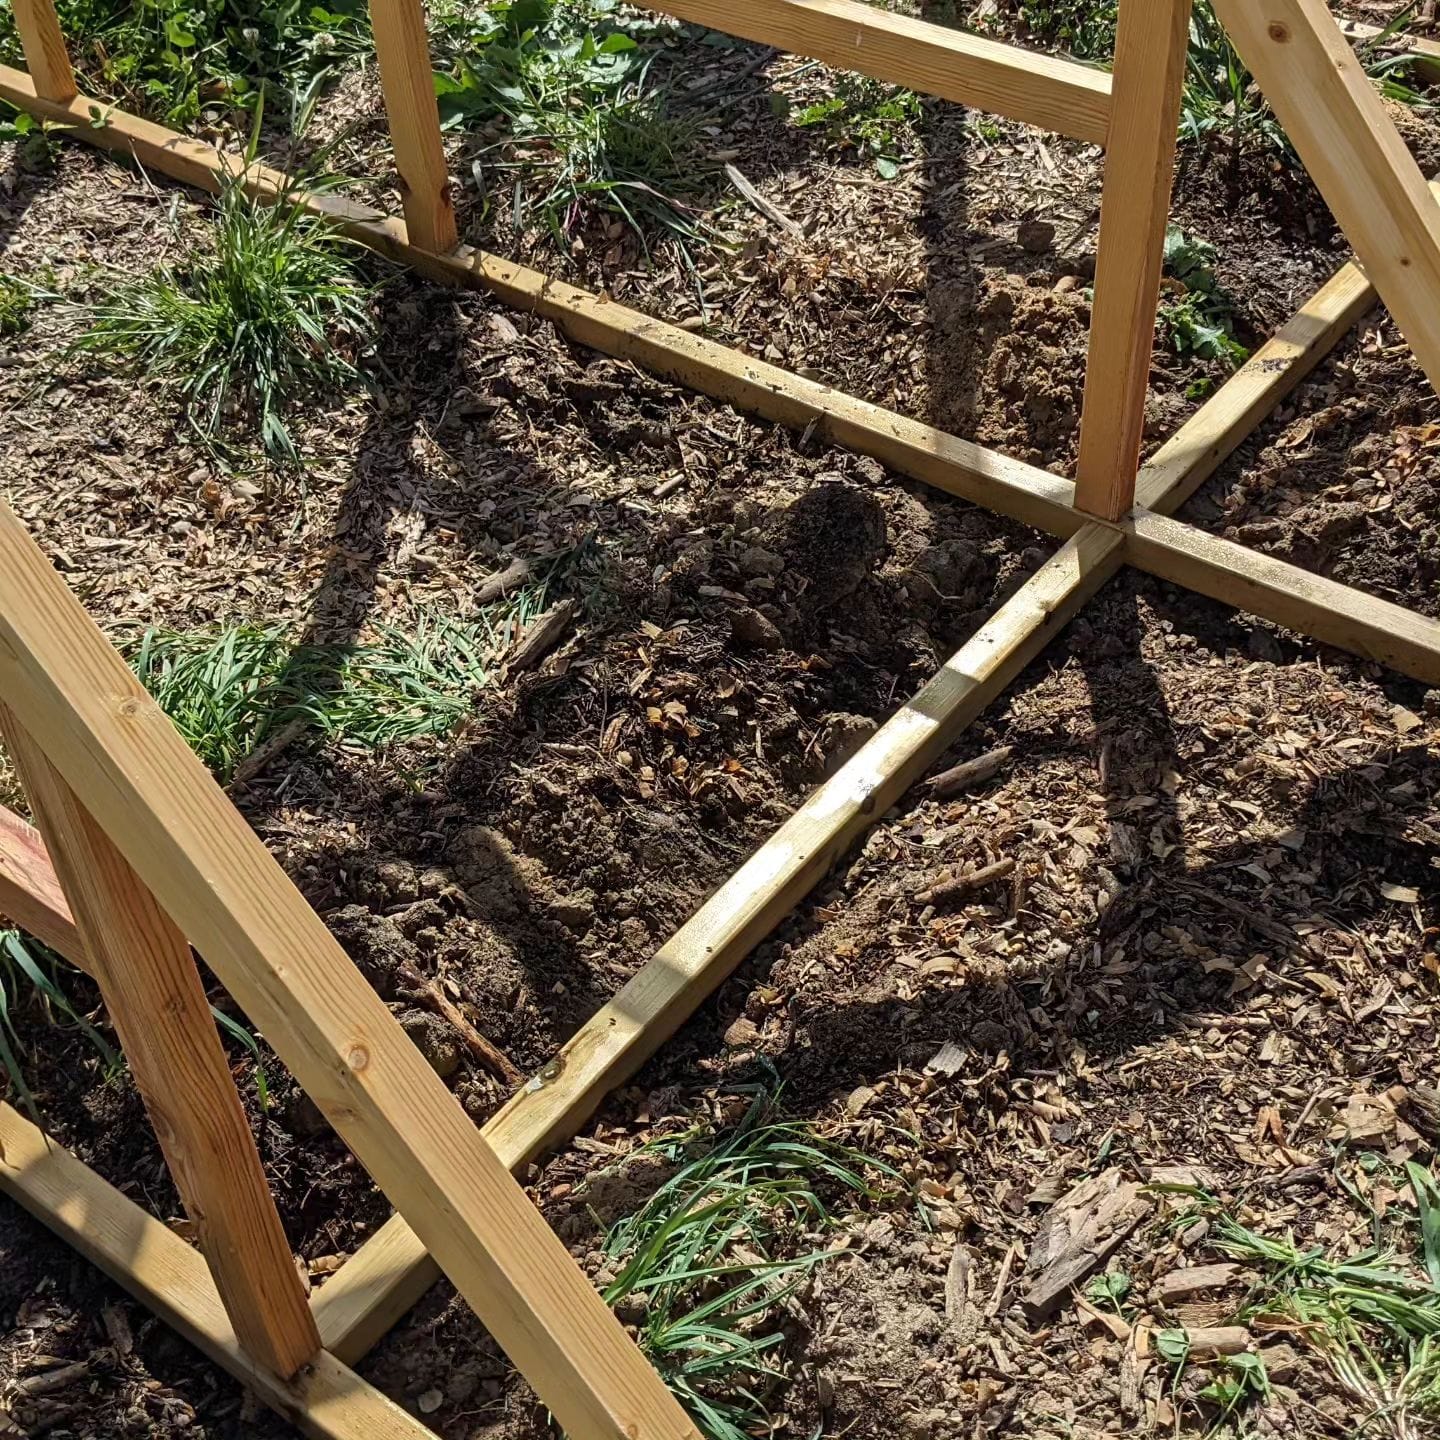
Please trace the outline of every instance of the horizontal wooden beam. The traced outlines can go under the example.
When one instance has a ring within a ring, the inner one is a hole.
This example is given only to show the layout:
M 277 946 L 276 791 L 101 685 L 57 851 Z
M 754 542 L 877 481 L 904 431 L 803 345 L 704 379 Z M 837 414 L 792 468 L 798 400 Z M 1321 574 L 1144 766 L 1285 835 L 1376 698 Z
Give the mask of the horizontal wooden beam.
M 1026 50 L 851 0 L 647 0 L 648 7 L 681 19 L 929 95 L 1004 116 L 1100 146 L 1106 144 L 1111 80 L 1106 72 L 1069 60 Z
M 608 1093 L 636 1071 L 824 875 L 854 839 L 885 812 L 1085 603 L 1118 566 L 1121 548 L 1115 531 L 1091 524 L 1065 544 L 832 779 L 823 784 L 563 1047 L 544 1075 L 515 1095 L 481 1132 L 503 1162 L 514 1168 L 574 1134 Z M 379 1340 L 439 1274 L 410 1227 L 398 1216 L 390 1221 L 320 1288 L 312 1302 L 323 1340 L 338 1353 L 354 1359 Z
M 1430 685 L 1440 684 L 1440 622 L 1151 511 L 1136 511 L 1126 520 L 1126 561 L 1159 577 L 1396 670 Z
M 0 805 L 0 917 L 4 917 L 61 954 L 86 973 L 94 973 L 81 938 L 39 832 L 13 812 Z
M 375 210 L 331 195 L 296 191 L 295 198 L 310 213 L 330 221 L 359 242 L 436 281 L 489 290 L 509 305 L 552 321 L 575 341 L 643 365 L 656 373 L 746 411 L 798 429 L 813 425 L 821 439 L 870 455 L 899 472 L 1064 539 L 1086 521 L 1072 510 L 1073 485 L 1067 480 L 803 377 L 498 256 L 463 245 L 441 256 L 407 243 L 403 224 Z M 237 158 L 85 98 L 61 106 L 38 99 L 25 74 L 0 65 L 0 98 L 71 129 L 72 137 L 122 154 L 131 152 L 146 166 L 213 192 L 224 175 L 241 172 Z M 284 175 L 256 165 L 245 172 L 248 189 L 266 200 L 287 192 Z M 91 109 L 102 123 L 90 124 Z
M 315 1440 L 434 1440 L 433 1432 L 329 1354 L 322 1352 L 290 1382 L 256 1362 L 239 1344 L 204 1259 L 196 1249 L 109 1184 L 6 1103 L 0 1102 L 0 1189 L 265 1402 Z

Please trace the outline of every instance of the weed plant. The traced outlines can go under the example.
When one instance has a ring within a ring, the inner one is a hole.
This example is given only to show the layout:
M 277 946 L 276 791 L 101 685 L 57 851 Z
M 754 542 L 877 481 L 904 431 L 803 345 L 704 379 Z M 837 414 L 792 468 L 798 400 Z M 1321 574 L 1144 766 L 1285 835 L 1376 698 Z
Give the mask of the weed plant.
M 1164 265 L 1172 287 L 1162 297 L 1158 315 L 1160 325 L 1176 355 L 1223 362 L 1231 370 L 1244 362 L 1249 352 L 1233 337 L 1231 301 L 1219 284 L 1214 269 L 1216 250 L 1210 243 L 1186 235 L 1178 226 L 1168 226 L 1164 248 Z
M 202 761 L 223 781 L 229 781 L 240 761 L 289 725 L 299 723 L 334 741 L 364 749 L 380 749 L 414 738 L 447 732 L 471 712 L 475 692 L 489 682 L 490 671 L 512 625 L 525 623 L 543 608 L 544 585 L 521 592 L 501 616 L 495 612 L 470 625 L 422 611 L 413 634 L 382 626 L 368 644 L 336 645 L 298 643 L 287 626 L 231 625 L 184 632 L 149 629 L 129 649 L 136 674 Z
M 119 1056 L 94 1026 L 73 1006 L 58 977 L 68 968 L 66 962 L 44 946 L 12 929 L 0 931 L 0 1073 L 4 1073 L 11 1089 L 38 1124 L 39 1116 L 21 1061 L 24 1048 L 15 1024 L 16 1014 L 23 1005 L 34 1003 L 49 1026 L 78 1030 L 99 1057 L 108 1076 L 120 1068 Z
M 1395 1440 L 1425 1440 L 1440 1428 L 1440 1185 L 1431 1171 L 1411 1160 L 1391 1177 L 1394 1184 L 1409 1184 L 1417 1205 L 1418 1243 L 1411 1254 L 1376 1243 L 1354 1255 L 1336 1256 L 1320 1245 L 1301 1246 L 1292 1236 L 1265 1236 L 1222 1211 L 1214 1196 L 1196 1190 L 1197 1208 L 1177 1216 L 1177 1224 L 1191 1224 L 1199 1214 L 1209 1218 L 1216 1249 L 1259 1274 L 1234 1318 L 1270 1332 L 1288 1332 L 1310 1349 L 1365 1412 L 1353 1435 L 1384 1434 Z M 1270 1384 L 1261 1353 L 1228 1357 L 1199 1397 L 1217 1410 L 1216 1424 L 1232 1421 L 1249 1402 L 1269 1398 Z M 1154 1336 L 1158 1353 L 1180 1374 L 1189 1359 L 1189 1340 L 1185 1330 L 1160 1330 Z M 1379 1156 L 1360 1156 L 1362 1166 L 1393 1169 Z M 1336 1171 L 1338 1180 L 1358 1201 L 1363 1198 Z
M 708 1124 L 643 1147 L 635 1154 L 654 1156 L 676 1168 L 636 1213 L 612 1225 L 605 1238 L 603 1252 L 620 1270 L 604 1293 L 607 1303 L 636 1318 L 640 1346 L 709 1440 L 742 1440 L 771 1431 L 770 1401 L 785 1380 L 783 1311 L 815 1267 L 839 1252 L 814 1245 L 833 1220 L 823 1194 L 874 1195 L 869 1175 L 895 1173 L 863 1153 L 818 1136 L 810 1125 L 776 1118 L 775 1095 L 757 1090 L 746 1116 L 732 1131 L 717 1134 Z
M 247 195 L 243 174 L 226 180 L 215 202 L 214 223 L 206 242 L 177 263 L 162 265 L 137 280 L 117 280 L 89 311 L 90 326 L 75 344 L 74 352 L 118 363 L 173 387 L 183 399 L 187 419 L 211 442 L 224 430 L 252 427 L 271 460 L 298 465 L 301 457 L 284 416 L 311 396 L 355 383 L 360 375 L 350 355 L 372 335 L 371 289 L 359 280 L 352 265 L 353 244 L 288 200 L 268 206 Z
M 921 98 L 909 90 L 884 84 L 865 76 L 842 73 L 837 80 L 835 94 L 792 113 L 791 122 L 799 127 L 822 126 L 862 157 L 872 160 L 878 173 L 886 180 L 897 178 L 903 156 L 914 148 L 916 126 L 922 115 Z
M 0 337 L 11 337 L 19 334 L 29 327 L 34 306 L 34 297 L 31 287 L 18 277 L 0 270 Z
M 265 90 L 298 97 L 313 88 L 329 68 L 370 48 L 369 14 L 362 0 L 145 0 L 56 0 L 57 12 L 74 61 L 92 90 L 180 130 L 194 124 L 207 104 L 253 112 Z M 0 60 L 17 65 L 22 58 L 10 0 L 0 0 Z
M 704 237 L 705 227 L 687 198 L 703 187 L 705 172 L 698 145 L 701 119 L 672 111 L 668 90 L 657 78 L 658 52 L 637 40 L 638 25 L 618 26 L 604 0 L 569 5 L 558 0 L 500 0 L 482 11 L 466 13 L 463 29 L 452 22 L 448 33 L 459 51 L 452 72 L 435 76 L 442 120 L 450 128 L 504 130 L 504 139 L 482 149 L 472 168 L 487 213 L 498 185 L 511 196 L 513 227 L 521 233 L 538 224 L 567 252 L 581 232 L 597 218 L 619 219 L 643 241 L 655 231 L 688 246 Z

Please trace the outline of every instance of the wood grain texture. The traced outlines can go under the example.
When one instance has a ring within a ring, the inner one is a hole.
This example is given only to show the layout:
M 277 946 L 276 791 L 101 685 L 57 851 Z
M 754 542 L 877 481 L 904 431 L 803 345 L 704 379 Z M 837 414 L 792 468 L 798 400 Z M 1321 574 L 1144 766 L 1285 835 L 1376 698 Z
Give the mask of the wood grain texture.
M 0 1189 L 267 1403 L 314 1440 L 434 1440 L 433 1432 L 324 1351 L 293 1380 L 284 1380 L 259 1364 L 238 1342 L 204 1259 L 197 1250 L 110 1185 L 7 1104 L 0 1102 Z
M 1138 510 L 1126 519 L 1126 560 L 1150 573 L 1386 666 L 1430 685 L 1440 684 L 1440 622 L 1153 512 Z
M 1076 507 L 1104 519 L 1114 520 L 1132 506 L 1141 446 L 1188 35 L 1190 0 L 1121 0 L 1117 30 L 1110 130 L 1103 184 L 1093 303 L 1083 398 L 1076 485 Z
M 1100 70 L 873 7 L 856 0 L 659 0 L 648 7 L 720 31 L 933 96 L 1004 116 L 1100 146 L 1107 142 L 1111 78 Z
M 328 194 L 301 193 L 298 197 L 307 212 L 328 220 L 362 244 L 437 281 L 487 290 L 516 308 L 549 319 L 579 343 L 641 363 L 657 373 L 747 411 L 798 429 L 814 424 L 817 437 L 868 454 L 904 474 L 1064 539 L 1086 522 L 1072 509 L 1073 485 L 1065 479 L 783 369 L 498 256 L 463 244 L 441 256 L 407 243 L 404 224 L 372 208 Z M 23 73 L 0 65 L 0 98 L 73 128 L 72 138 L 136 157 L 148 167 L 213 192 L 221 175 L 240 172 L 237 158 L 110 108 L 102 125 L 88 123 L 93 102 L 83 97 L 64 106 L 39 101 Z M 286 193 L 285 176 L 259 165 L 244 173 L 249 191 L 265 200 Z
M 669 1391 L 461 1108 L 278 865 L 83 610 L 12 513 L 0 505 L 0 693 L 26 732 L 44 736 L 47 757 L 160 905 L 205 955 L 207 963 L 417 1233 L 565 1430 L 577 1440 L 693 1440 L 697 1432 Z
M 1294 313 L 1155 453 L 1140 470 L 1136 488 L 1136 504 L 1167 514 L 1179 508 L 1279 404 L 1293 391 L 1375 303 L 1376 293 L 1357 264 L 1347 263 Z
M 483 1134 L 503 1163 L 515 1168 L 574 1133 L 607 1094 L 637 1069 L 825 874 L 855 838 L 887 810 L 1116 570 L 1120 551 L 1115 530 L 1091 524 L 1066 543 L 835 776 L 818 789 L 572 1038 L 542 1071 L 483 1127 Z M 437 1277 L 422 1245 L 403 1220 L 388 1221 L 318 1292 L 313 1302 L 327 1346 L 355 1359 L 389 1328 Z
M 441 135 L 424 11 L 419 0 L 370 0 L 370 13 L 396 167 L 399 176 L 406 227 L 410 243 L 438 254 L 454 248 L 458 235 Z
M 1440 206 L 1383 107 L 1375 88 L 1322 0 L 1215 0 L 1216 11 L 1255 78 L 1432 386 L 1440 390 Z
M 51 100 L 65 102 L 77 95 L 77 88 L 65 41 L 52 0 L 12 0 L 12 12 L 29 72 L 39 95 Z
M 287 1379 L 315 1357 L 321 1342 L 250 1131 L 189 945 L 33 741 L 0 705 L 0 732 L 40 825 L 83 940 L 83 946 L 171 1172 L 240 1343 L 258 1363 Z
M 0 805 L 0 914 L 90 974 L 94 971 L 39 832 L 9 809 Z

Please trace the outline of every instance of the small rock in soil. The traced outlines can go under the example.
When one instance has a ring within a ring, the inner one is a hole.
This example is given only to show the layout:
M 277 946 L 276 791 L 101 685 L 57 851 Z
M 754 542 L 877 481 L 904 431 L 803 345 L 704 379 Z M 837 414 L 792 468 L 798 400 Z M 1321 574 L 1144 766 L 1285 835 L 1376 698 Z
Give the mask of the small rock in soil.
M 410 1011 L 400 1017 L 401 1027 L 434 1070 L 443 1080 L 452 1076 L 459 1067 L 461 1058 L 460 1048 L 447 1025 L 437 1016 L 421 1011 Z
M 781 648 L 783 641 L 781 633 L 774 623 L 759 611 L 750 607 L 743 607 L 732 612 L 730 618 L 733 637 L 739 645 L 765 650 L 775 650 Z
M 1023 250 L 1032 254 L 1042 254 L 1051 249 L 1055 240 L 1056 228 L 1053 224 L 1032 217 L 1021 221 L 1017 228 L 1017 240 Z
M 588 891 L 554 901 L 548 908 L 549 916 L 574 932 L 583 933 L 589 930 L 595 921 L 595 908 L 592 896 Z
M 784 560 L 774 552 L 759 546 L 749 546 L 739 555 L 737 563 L 741 573 L 749 577 L 776 576 L 784 571 Z
M 332 934 L 347 952 L 370 984 L 382 998 L 392 998 L 396 987 L 395 972 L 403 964 L 418 966 L 421 960 L 420 952 L 391 919 L 373 913 L 362 906 L 350 905 L 328 916 L 326 923 Z

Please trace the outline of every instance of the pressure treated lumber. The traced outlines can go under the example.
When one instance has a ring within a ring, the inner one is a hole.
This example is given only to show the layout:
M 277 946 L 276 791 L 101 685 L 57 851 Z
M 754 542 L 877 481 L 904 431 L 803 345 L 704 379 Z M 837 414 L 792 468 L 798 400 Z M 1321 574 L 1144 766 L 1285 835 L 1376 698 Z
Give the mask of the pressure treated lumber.
M 19 34 L 28 69 L 38 94 L 50 100 L 64 102 L 75 96 L 77 89 L 64 38 L 52 0 L 12 0 L 12 15 Z
M 1322 0 L 1214 0 L 1217 13 L 1280 120 L 1288 136 L 1432 385 L 1440 390 L 1440 207 L 1386 112 L 1373 85 Z
M 39 832 L 9 809 L 0 805 L 0 916 L 14 923 L 90 974 L 93 970 Z
M 1160 447 L 1140 471 L 1135 492 L 1138 505 L 1168 514 L 1178 509 L 1335 346 L 1376 301 L 1376 292 L 1357 263 L 1344 264 L 1271 338 L 1256 350 L 1234 375 Z
M 323 1350 L 293 1381 L 281 1380 L 239 1345 L 204 1259 L 196 1249 L 109 1184 L 8 1105 L 0 1101 L 0 1189 L 222 1367 L 315 1440 L 434 1440 L 433 1432 Z
M 1348 265 L 1332 278 L 1159 450 L 1139 478 L 1144 496 L 1159 512 L 1177 508 L 1338 341 L 1376 297 L 1356 265 Z M 318 1290 L 312 1302 L 326 1347 L 354 1364 L 422 1297 L 440 1273 L 402 1217 L 393 1217 Z M 532 1148 L 507 1141 L 530 1108 L 550 1113 L 549 1135 L 556 1142 L 585 1122 L 602 1093 L 622 1083 L 632 1067 L 630 1056 L 621 1051 L 612 1070 L 601 1080 L 594 1065 L 585 1074 L 567 1063 L 543 1081 L 534 1080 L 485 1129 L 503 1160 L 516 1166 L 531 1158 Z M 695 1005 L 728 973 L 729 957 L 721 952 L 715 968 L 695 983 L 688 998 Z
M 1103 183 L 1092 315 L 1086 365 L 1076 478 L 1076 508 L 1112 521 L 1131 507 L 1142 442 L 1148 382 L 1173 173 L 1174 155 L 1189 32 L 1190 0 L 1124 0 L 1118 11 L 1110 132 Z
M 637 362 L 665 377 L 770 420 L 801 429 L 813 423 L 819 438 L 868 454 L 898 471 L 1063 539 L 1086 522 L 1072 509 L 1073 486 L 1069 481 L 800 376 L 495 255 L 463 245 L 441 256 L 406 242 L 404 225 L 376 210 L 332 195 L 297 192 L 296 197 L 307 212 L 329 220 L 357 241 L 438 281 L 488 290 L 511 306 L 549 319 L 577 342 Z M 39 100 L 24 73 L 0 65 L 0 97 L 47 119 L 73 126 L 72 137 L 121 153 L 132 153 L 146 166 L 213 192 L 223 175 L 240 172 L 240 160 L 122 112 L 106 109 L 104 125 L 92 126 L 87 117 L 97 102 L 82 98 L 63 106 Z M 283 175 L 257 165 L 245 172 L 248 190 L 266 200 L 287 192 Z
M 458 235 L 440 129 L 432 63 L 421 0 L 370 0 L 369 8 L 394 156 L 399 177 L 405 221 L 409 242 L 433 253 L 447 251 L 457 243 Z
M 0 505 L 0 692 L 24 729 L 44 736 L 47 756 L 158 902 L 206 957 L 207 963 L 410 1224 L 567 1433 L 581 1440 L 695 1440 L 696 1431 L 670 1393 L 444 1085 L 158 707 L 148 697 L 10 511 Z
M 739 37 L 943 99 L 998 114 L 1097 145 L 1106 144 L 1111 78 L 1101 71 L 1065 59 L 1047 56 L 851 0 L 651 0 L 650 8 Z
M 241 1345 L 256 1361 L 284 1379 L 293 1375 L 320 1350 L 320 1339 L 244 1113 L 189 944 L 8 709 L 0 705 L 0 734 L 48 843 L 47 848 L 76 919 L 86 953 L 177 1188 Z
M 1431 685 L 1440 684 L 1440 622 L 1153 512 L 1138 510 L 1127 519 L 1126 561 L 1159 577 L 1369 659 Z
M 568 1042 L 549 1065 L 483 1127 L 484 1136 L 504 1163 L 516 1167 L 573 1133 L 606 1095 L 639 1067 L 824 875 L 857 835 L 881 816 L 1118 568 L 1116 531 L 1092 524 L 1067 542 L 834 777 L 821 786 Z M 319 1290 L 313 1303 L 327 1346 L 354 1357 L 389 1328 L 437 1276 L 421 1245 L 401 1220 L 391 1220 Z

